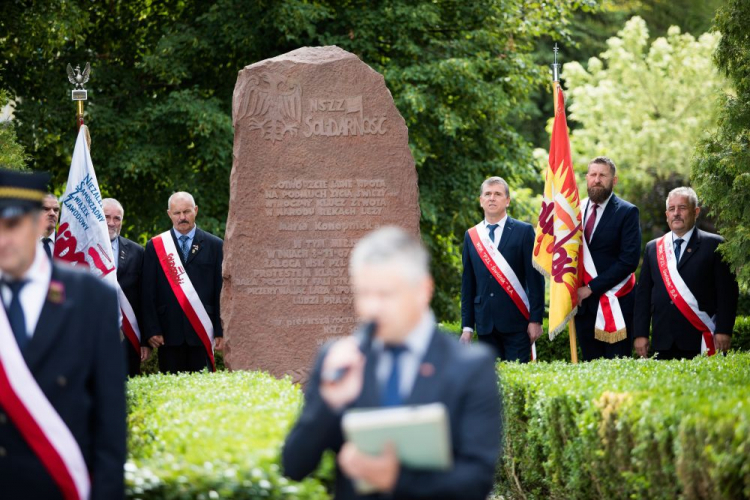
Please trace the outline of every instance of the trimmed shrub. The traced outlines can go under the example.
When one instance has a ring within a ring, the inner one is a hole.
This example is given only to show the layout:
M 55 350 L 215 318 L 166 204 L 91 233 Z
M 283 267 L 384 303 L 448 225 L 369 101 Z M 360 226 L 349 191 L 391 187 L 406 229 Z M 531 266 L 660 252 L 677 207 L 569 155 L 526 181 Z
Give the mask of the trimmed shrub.
M 498 364 L 499 377 L 504 397 L 505 457 L 498 473 L 498 488 L 520 498 L 613 499 L 639 498 L 666 499 L 734 499 L 750 497 L 750 354 L 732 353 L 725 357 L 701 357 L 688 361 L 665 361 L 626 359 L 605 360 L 575 365 L 558 362 L 527 365 Z
M 284 438 L 296 418 L 302 403 L 302 392 L 288 379 L 280 380 L 261 372 L 225 372 L 146 376 L 129 379 L 127 393 L 128 403 L 129 453 L 126 469 L 126 491 L 129 499 L 205 499 L 222 498 L 245 499 L 329 499 L 321 479 L 332 477 L 332 461 L 326 461 L 315 478 L 296 483 L 283 478 L 280 468 L 280 451 Z

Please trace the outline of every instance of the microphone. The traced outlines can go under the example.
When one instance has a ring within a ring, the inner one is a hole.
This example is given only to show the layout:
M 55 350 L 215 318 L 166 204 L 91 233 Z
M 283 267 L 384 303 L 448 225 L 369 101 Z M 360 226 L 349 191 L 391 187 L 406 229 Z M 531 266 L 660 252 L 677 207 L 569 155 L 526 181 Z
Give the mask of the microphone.
M 377 324 L 374 320 L 361 326 L 352 334 L 357 340 L 359 344 L 359 348 L 363 353 L 369 349 L 377 327 Z M 321 381 L 325 383 L 329 383 L 333 384 L 338 382 L 344 378 L 351 368 L 350 366 L 343 366 L 332 370 L 327 370 L 321 373 Z

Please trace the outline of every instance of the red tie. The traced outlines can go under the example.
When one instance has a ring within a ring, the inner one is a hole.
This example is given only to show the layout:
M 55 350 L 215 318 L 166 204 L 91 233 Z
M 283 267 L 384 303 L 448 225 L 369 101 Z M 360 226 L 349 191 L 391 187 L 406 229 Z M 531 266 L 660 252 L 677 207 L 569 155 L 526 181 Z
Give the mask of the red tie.
M 593 204 L 593 208 L 592 212 L 587 220 L 586 225 L 584 231 L 584 235 L 586 239 L 586 242 L 590 244 L 591 236 L 593 232 L 596 220 L 596 212 L 599 204 Z

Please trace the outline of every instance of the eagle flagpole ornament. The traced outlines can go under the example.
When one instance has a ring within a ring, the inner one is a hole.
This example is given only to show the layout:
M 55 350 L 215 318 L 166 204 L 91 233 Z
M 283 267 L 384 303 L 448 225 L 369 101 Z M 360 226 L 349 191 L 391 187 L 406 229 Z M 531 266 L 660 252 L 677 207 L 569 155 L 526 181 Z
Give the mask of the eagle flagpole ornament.
M 84 123 L 84 106 L 83 101 L 87 101 L 87 91 L 83 86 L 89 79 L 91 69 L 89 63 L 87 62 L 82 72 L 79 64 L 74 69 L 69 63 L 67 69 L 68 79 L 75 87 L 71 92 L 71 99 L 77 103 L 77 111 L 76 116 L 79 130 Z

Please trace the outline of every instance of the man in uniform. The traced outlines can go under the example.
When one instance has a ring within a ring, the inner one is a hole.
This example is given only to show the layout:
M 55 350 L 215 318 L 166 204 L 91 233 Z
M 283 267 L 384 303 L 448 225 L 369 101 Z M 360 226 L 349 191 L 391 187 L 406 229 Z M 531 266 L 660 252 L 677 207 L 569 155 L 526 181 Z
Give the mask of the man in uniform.
M 184 192 L 178 192 L 169 197 L 167 213 L 173 224 L 172 229 L 153 238 L 147 244 L 144 257 L 142 291 L 143 336 L 150 346 L 158 350 L 159 369 L 163 372 L 174 373 L 185 371 L 193 372 L 214 368 L 213 349 L 221 350 L 223 345 L 223 333 L 220 317 L 220 297 L 222 285 L 223 240 L 198 228 L 195 221 L 199 210 L 191 194 Z
M 119 340 L 116 290 L 89 273 L 56 265 L 47 257 L 39 240 L 48 222 L 40 214 L 48 176 L 0 170 L 0 289 L 3 305 L 0 309 L 0 492 L 3 499 L 44 499 L 85 498 L 109 500 L 123 497 L 123 473 L 126 439 L 125 412 L 124 361 Z

